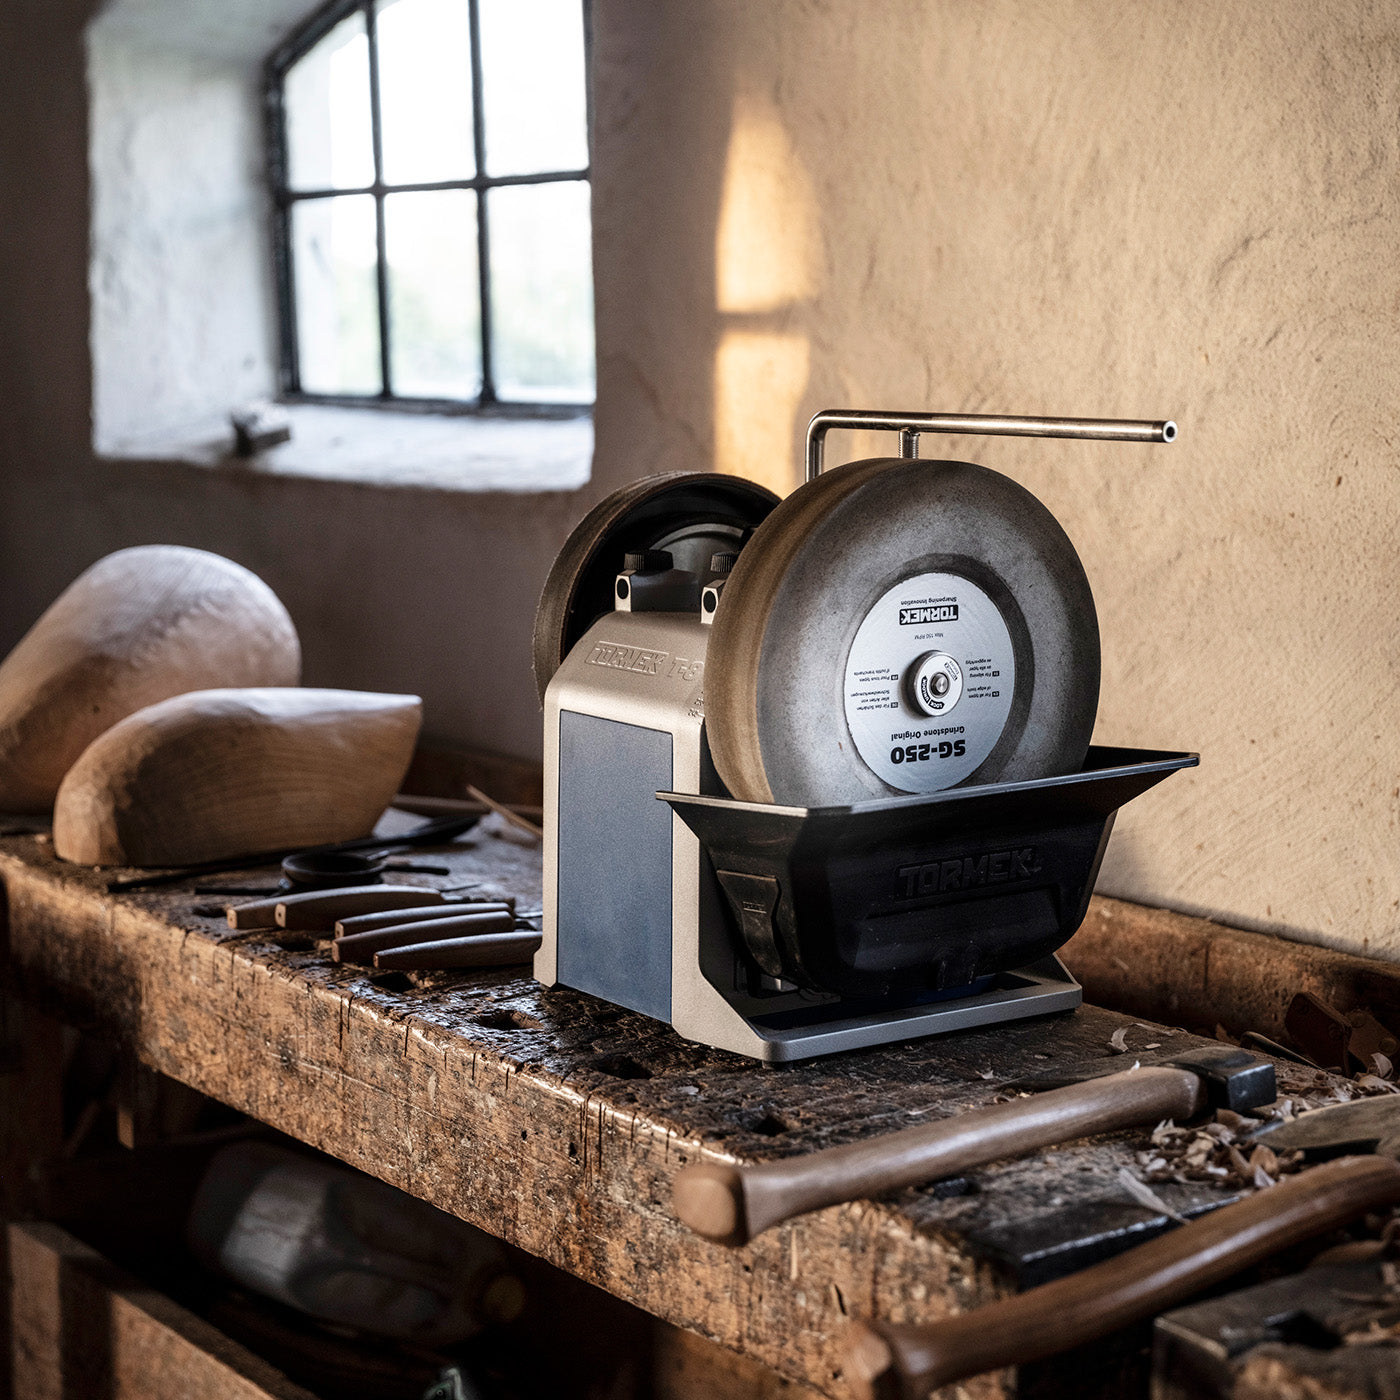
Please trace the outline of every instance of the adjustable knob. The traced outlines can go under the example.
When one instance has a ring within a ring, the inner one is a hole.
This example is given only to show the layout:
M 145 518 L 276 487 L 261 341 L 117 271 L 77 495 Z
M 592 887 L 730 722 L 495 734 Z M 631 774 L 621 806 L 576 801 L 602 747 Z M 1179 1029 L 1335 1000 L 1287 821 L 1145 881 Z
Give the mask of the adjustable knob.
M 645 574 L 665 572 L 671 569 L 674 563 L 672 553 L 664 550 L 646 550 L 626 553 L 624 557 L 624 572 Z

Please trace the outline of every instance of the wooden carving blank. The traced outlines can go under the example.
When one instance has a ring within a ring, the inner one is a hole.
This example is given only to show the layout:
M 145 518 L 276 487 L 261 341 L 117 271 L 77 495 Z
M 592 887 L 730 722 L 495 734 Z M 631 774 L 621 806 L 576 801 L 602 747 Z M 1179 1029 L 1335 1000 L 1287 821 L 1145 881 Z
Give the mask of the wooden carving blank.
M 290 617 L 271 589 L 247 569 L 212 553 L 175 546 L 143 546 L 119 551 L 93 564 L 50 606 L 0 666 L 0 811 L 45 812 L 52 804 L 64 774 L 95 737 L 126 716 L 173 695 L 214 686 L 295 686 L 300 678 L 300 646 Z
M 54 849 L 62 859 L 93 865 L 174 866 L 350 839 L 367 834 L 390 801 L 410 762 L 421 720 L 421 701 L 415 696 L 300 688 L 209 689 L 175 697 L 135 713 L 105 732 L 86 749 L 61 783 L 54 814 Z

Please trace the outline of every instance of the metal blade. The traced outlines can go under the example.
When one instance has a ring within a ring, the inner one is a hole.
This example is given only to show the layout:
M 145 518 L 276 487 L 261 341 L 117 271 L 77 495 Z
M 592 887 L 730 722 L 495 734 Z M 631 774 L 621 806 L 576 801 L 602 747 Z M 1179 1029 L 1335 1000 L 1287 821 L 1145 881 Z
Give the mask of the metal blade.
M 1302 1150 L 1308 1159 L 1320 1160 L 1348 1154 L 1376 1154 L 1400 1158 L 1400 1094 L 1388 1094 L 1312 1111 L 1274 1127 L 1267 1127 L 1255 1134 L 1252 1140 L 1265 1143 L 1274 1150 Z

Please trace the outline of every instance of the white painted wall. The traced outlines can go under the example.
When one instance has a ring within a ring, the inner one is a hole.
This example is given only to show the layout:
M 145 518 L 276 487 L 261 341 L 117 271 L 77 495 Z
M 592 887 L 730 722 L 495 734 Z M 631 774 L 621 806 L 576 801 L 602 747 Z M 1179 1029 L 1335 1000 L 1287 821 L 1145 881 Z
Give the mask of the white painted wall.
M 91 310 L 94 446 L 101 453 L 129 454 L 174 435 L 195 439 L 226 431 L 229 408 L 275 393 L 277 383 L 268 199 L 264 193 L 265 146 L 257 82 L 247 63 L 154 45 L 101 19 L 89 31 L 92 223 Z
M 886 5 L 598 0 L 595 6 L 595 267 L 600 382 L 594 480 L 585 491 L 527 498 L 393 490 L 94 461 L 89 434 L 86 127 L 79 0 L 0 15 L 0 41 L 17 79 L 0 131 L 0 161 L 26 197 L 0 226 L 0 335 L 20 352 L 0 362 L 0 640 L 13 637 L 81 566 L 118 545 L 163 538 L 222 550 L 268 577 L 302 628 L 310 681 L 420 690 L 434 733 L 526 754 L 538 743 L 527 646 L 534 597 L 554 549 L 587 503 L 614 485 L 653 469 L 721 467 L 792 485 L 802 423 L 816 407 L 845 405 L 1177 417 L 1183 436 L 1171 449 L 952 440 L 946 450 L 1011 472 L 1048 502 L 1077 542 L 1099 599 L 1106 661 L 1100 736 L 1109 742 L 1201 749 L 1203 764 L 1125 811 L 1104 877 L 1107 890 L 1360 951 L 1400 958 L 1400 767 L 1397 374 L 1400 46 L 1388 6 L 1337 0 L 1123 6 L 1112 0 L 891 0 Z

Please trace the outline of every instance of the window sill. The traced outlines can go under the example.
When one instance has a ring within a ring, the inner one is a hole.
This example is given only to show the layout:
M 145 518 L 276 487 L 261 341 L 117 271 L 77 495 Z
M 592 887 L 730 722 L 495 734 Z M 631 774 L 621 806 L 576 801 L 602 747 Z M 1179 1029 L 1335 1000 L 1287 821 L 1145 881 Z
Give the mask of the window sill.
M 592 416 L 560 420 L 454 416 L 382 410 L 289 405 L 292 440 L 246 458 L 233 453 L 231 429 L 211 428 L 203 432 L 170 433 L 111 445 L 99 453 L 106 461 L 177 462 L 200 467 L 254 474 L 430 490 L 526 493 L 575 490 L 589 481 L 593 452 Z

